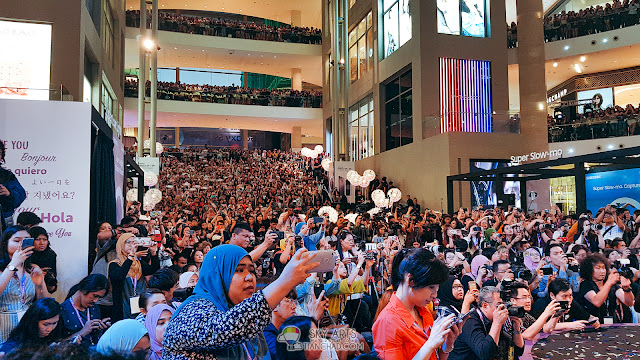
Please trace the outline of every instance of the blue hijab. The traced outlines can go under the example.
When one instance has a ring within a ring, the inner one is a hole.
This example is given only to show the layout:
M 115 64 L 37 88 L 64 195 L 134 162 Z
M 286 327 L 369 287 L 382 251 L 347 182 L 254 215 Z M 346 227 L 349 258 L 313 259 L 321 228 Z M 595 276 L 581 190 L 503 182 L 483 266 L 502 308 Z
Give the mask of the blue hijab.
M 245 249 L 235 245 L 227 244 L 217 246 L 210 250 L 203 261 L 199 275 L 199 279 L 194 291 L 195 296 L 204 298 L 212 302 L 221 311 L 225 312 L 229 310 L 229 306 L 227 296 L 231 283 L 234 274 L 238 265 L 243 258 L 249 255 Z

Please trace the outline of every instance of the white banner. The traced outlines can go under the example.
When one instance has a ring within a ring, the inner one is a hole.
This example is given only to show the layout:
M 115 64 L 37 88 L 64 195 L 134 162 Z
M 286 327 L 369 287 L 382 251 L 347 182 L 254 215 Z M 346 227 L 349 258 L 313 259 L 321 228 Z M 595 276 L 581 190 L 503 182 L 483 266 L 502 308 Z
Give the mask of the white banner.
M 114 160 L 114 175 L 115 187 L 116 209 L 116 220 L 118 225 L 124 216 L 124 207 L 126 206 L 126 202 L 124 198 L 123 191 L 125 172 L 124 158 L 125 156 L 124 147 L 117 134 L 114 131 L 113 136 L 114 148 L 113 146 Z
M 49 234 L 51 247 L 57 254 L 58 290 L 54 296 L 58 301 L 63 300 L 71 287 L 87 275 L 88 248 L 89 234 L 91 109 L 91 104 L 79 102 L 40 101 L 26 100 L 0 100 L 0 136 L 6 147 L 6 161 L 5 168 L 12 171 L 27 192 L 27 198 L 17 210 L 15 216 L 22 211 L 32 211 L 44 221 L 41 225 Z

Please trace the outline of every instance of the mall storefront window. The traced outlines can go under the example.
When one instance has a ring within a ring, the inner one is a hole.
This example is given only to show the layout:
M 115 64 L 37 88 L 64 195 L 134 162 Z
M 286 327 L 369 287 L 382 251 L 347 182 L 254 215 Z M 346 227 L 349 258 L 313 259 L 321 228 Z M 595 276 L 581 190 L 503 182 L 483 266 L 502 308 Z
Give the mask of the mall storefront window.
M 390 150 L 413 142 L 412 99 L 412 71 L 409 70 L 392 78 L 384 85 L 385 111 L 385 127 L 386 135 L 385 150 Z
M 353 161 L 360 160 L 368 157 L 374 155 L 374 114 L 373 95 L 369 95 L 350 108 L 349 128 L 350 134 L 350 159 Z
M 350 81 L 352 82 L 360 78 L 369 71 L 373 70 L 373 23 L 372 12 L 369 12 L 358 24 L 358 25 L 349 32 L 349 50 L 350 72 Z
M 390 55 L 412 38 L 411 9 L 409 0 L 383 0 L 383 28 L 384 56 L 386 57 Z

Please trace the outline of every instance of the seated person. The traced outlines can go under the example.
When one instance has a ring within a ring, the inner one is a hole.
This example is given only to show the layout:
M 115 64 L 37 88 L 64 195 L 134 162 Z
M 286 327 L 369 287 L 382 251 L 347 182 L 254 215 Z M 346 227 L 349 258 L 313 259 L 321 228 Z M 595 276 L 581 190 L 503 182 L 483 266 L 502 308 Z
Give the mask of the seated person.
M 598 328 L 600 324 L 597 317 L 591 315 L 578 303 L 574 301 L 573 292 L 571 285 L 567 279 L 554 279 L 549 283 L 548 288 L 549 293 L 547 297 L 537 300 L 534 304 L 531 312 L 534 317 L 539 317 L 550 304 L 554 301 L 558 302 L 563 301 L 568 301 L 569 309 L 564 311 L 560 316 L 554 330 L 561 331 L 582 330 L 589 321 L 595 320 L 594 328 Z
M 602 255 L 597 252 L 588 256 L 580 265 L 580 276 L 584 279 L 580 286 L 580 290 L 577 297 L 580 304 L 592 315 L 598 318 L 601 323 L 604 322 L 604 317 L 613 317 L 613 322 L 619 323 L 626 322 L 632 322 L 631 312 L 629 308 L 634 305 L 634 298 L 631 287 L 631 281 L 625 276 L 621 276 L 619 272 L 614 269 L 610 271 L 608 260 Z

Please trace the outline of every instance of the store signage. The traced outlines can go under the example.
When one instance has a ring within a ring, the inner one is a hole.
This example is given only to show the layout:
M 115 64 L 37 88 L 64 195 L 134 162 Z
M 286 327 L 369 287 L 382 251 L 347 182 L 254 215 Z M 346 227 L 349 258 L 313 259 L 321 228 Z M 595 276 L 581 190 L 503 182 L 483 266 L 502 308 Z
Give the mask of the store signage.
M 91 104 L 82 102 L 38 101 L 28 101 L 1 99 L 0 104 L 0 133 L 6 147 L 6 162 L 3 166 L 13 172 L 26 192 L 26 199 L 15 211 L 14 218 L 21 212 L 28 211 L 35 213 L 43 220 L 42 227 L 47 230 L 52 248 L 57 254 L 59 288 L 53 297 L 62 302 L 71 287 L 88 274 L 87 262 L 89 229 L 91 142 Z
M 548 97 L 547 102 L 548 104 L 556 101 L 563 97 L 563 96 L 567 95 L 567 89 L 564 89 Z
M 533 152 L 526 154 L 515 156 L 511 156 L 510 159 L 512 165 L 518 165 L 526 162 L 530 162 L 540 160 L 548 160 L 555 159 L 561 157 L 563 153 L 562 149 L 558 149 L 554 150 L 549 150 L 542 152 Z

